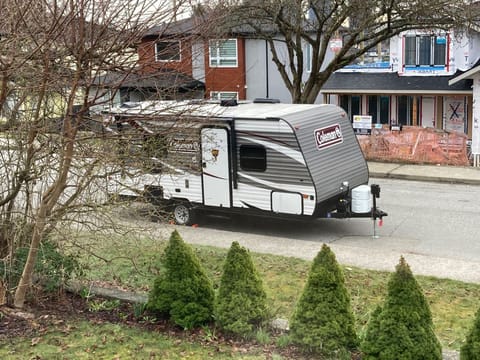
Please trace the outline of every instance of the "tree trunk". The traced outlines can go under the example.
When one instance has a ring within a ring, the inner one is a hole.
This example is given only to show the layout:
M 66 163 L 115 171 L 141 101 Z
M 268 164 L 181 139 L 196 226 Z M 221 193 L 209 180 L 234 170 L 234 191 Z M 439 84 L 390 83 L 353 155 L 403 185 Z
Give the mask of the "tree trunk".
M 39 247 L 43 237 L 48 218 L 65 188 L 73 157 L 74 149 L 74 142 L 77 129 L 71 124 L 75 122 L 71 118 L 67 117 L 64 121 L 64 149 L 61 153 L 61 157 L 60 166 L 56 180 L 43 194 L 42 200 L 36 216 L 29 251 L 22 275 L 15 293 L 14 302 L 14 307 L 23 309 L 26 298 L 27 291 L 32 284 L 32 280 Z M 70 104 L 69 109 L 72 109 L 73 104 Z
M 15 293 L 14 302 L 14 307 L 23 309 L 26 298 L 27 291 L 32 284 L 32 278 L 37 257 L 38 252 L 46 222 L 46 205 L 42 203 L 39 214 L 34 226 L 30 247 L 25 266 L 23 270 L 22 275 Z

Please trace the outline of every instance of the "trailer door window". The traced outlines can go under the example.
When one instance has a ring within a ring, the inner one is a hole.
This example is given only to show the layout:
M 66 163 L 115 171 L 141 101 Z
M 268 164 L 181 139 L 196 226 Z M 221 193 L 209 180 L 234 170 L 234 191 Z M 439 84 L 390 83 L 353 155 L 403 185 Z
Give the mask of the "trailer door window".
M 241 145 L 240 148 L 240 166 L 242 170 L 249 171 L 255 171 L 262 172 L 266 170 L 266 150 L 263 146 L 249 145 Z

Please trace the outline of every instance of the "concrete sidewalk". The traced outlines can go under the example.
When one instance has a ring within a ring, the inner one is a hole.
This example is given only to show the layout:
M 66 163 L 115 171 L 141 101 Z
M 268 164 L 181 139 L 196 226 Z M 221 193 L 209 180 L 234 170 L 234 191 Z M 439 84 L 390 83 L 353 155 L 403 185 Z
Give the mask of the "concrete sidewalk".
M 455 166 L 401 164 L 395 163 L 368 162 L 368 165 L 371 178 L 388 178 L 410 180 L 439 182 L 465 184 L 474 185 L 480 185 L 480 168 Z

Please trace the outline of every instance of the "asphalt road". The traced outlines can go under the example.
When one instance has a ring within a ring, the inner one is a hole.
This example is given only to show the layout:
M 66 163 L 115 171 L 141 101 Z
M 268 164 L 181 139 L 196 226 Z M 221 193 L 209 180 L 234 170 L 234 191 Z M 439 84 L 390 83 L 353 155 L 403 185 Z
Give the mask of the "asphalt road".
M 381 184 L 381 196 L 378 202 L 380 207 L 389 214 L 384 220 L 382 227 L 376 227 L 376 237 L 373 236 L 373 222 L 369 219 L 318 219 L 310 222 L 288 221 L 276 219 L 240 216 L 230 217 L 205 217 L 199 222 L 197 227 L 178 227 L 161 223 L 156 224 L 155 229 L 167 238 L 174 227 L 178 229 L 184 239 L 189 243 L 219 246 L 228 248 L 233 240 L 238 242 L 252 251 L 311 259 L 317 254 L 323 243 L 327 243 L 335 253 L 340 263 L 370 269 L 393 271 L 400 257 L 404 256 L 415 274 L 420 274 L 480 283 L 480 186 L 446 184 L 384 179 L 372 179 L 373 183 Z

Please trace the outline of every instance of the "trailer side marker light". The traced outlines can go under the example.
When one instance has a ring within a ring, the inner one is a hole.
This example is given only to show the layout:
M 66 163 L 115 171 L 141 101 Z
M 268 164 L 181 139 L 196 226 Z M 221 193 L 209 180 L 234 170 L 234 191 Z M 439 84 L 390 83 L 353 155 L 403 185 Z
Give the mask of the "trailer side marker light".
M 309 197 L 310 196 L 306 194 L 302 194 L 302 195 L 304 199 L 308 199 Z

